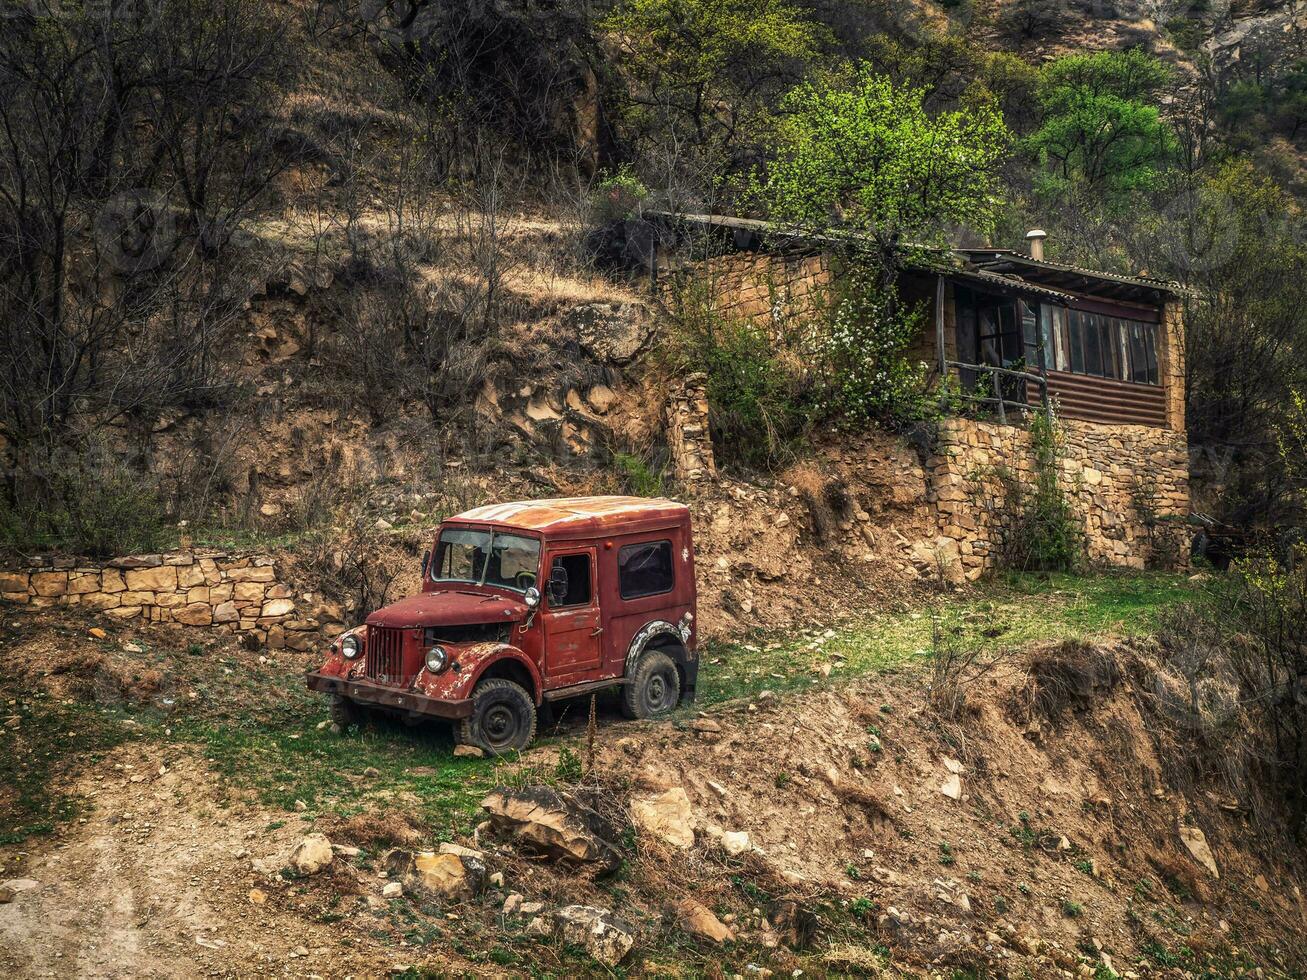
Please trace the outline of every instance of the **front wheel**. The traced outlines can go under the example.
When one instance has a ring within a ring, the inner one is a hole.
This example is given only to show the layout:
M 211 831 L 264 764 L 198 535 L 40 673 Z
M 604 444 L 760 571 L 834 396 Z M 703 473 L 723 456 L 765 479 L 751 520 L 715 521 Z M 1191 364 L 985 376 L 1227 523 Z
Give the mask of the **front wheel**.
M 628 718 L 644 719 L 662 716 L 673 710 L 679 702 L 680 690 L 680 678 L 675 663 L 664 653 L 652 650 L 641 657 L 631 677 L 623 689 L 622 706 L 623 712 Z
M 471 715 L 459 723 L 457 735 L 459 743 L 474 745 L 490 753 L 499 754 L 514 750 L 523 751 L 534 738 L 537 722 L 536 707 L 529 693 L 518 684 L 504 678 L 493 678 L 480 681 L 473 694 L 473 710 Z

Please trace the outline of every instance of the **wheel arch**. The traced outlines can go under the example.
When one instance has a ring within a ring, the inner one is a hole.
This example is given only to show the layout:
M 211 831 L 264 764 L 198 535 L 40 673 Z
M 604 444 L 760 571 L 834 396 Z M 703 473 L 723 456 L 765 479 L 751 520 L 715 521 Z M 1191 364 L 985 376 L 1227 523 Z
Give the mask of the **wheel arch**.
M 542 703 L 543 691 L 543 682 L 536 665 L 514 648 L 509 648 L 482 665 L 474 676 L 468 690 L 473 693 L 477 685 L 486 679 L 499 678 L 509 680 L 522 686 L 538 707 Z

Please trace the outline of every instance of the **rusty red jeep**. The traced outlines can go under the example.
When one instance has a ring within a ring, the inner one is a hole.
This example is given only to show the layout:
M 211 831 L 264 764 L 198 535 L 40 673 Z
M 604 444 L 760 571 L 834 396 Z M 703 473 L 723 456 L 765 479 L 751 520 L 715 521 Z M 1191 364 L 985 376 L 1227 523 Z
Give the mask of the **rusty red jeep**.
M 620 686 L 622 709 L 629 718 L 657 717 L 694 698 L 698 670 L 694 557 L 689 508 L 669 500 L 610 496 L 506 503 L 478 508 L 444 521 L 423 561 L 422 592 L 376 611 L 333 643 L 325 664 L 306 678 L 310 689 L 330 694 L 332 720 L 345 727 L 367 709 L 382 709 L 414 719 L 427 716 L 453 720 L 457 740 L 495 753 L 527 747 L 536 732 L 538 710 L 553 702 Z

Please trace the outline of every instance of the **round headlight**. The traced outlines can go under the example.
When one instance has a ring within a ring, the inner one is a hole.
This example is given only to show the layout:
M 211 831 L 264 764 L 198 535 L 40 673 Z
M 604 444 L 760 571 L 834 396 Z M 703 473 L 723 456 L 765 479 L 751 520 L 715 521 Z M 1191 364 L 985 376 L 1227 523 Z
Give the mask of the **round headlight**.
M 361 651 L 361 647 L 357 636 L 353 635 L 347 635 L 340 642 L 340 649 L 343 656 L 348 659 L 353 659 L 358 657 Z
M 445 669 L 449 662 L 449 657 L 447 651 L 442 647 L 437 645 L 430 648 L 427 652 L 425 661 L 428 671 L 432 673 L 438 673 Z

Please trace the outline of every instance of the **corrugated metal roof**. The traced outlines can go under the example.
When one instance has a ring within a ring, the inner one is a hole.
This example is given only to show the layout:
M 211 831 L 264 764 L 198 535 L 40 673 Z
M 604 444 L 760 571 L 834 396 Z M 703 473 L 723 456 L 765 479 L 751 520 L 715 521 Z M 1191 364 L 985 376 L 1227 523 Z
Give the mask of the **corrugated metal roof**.
M 993 256 L 995 261 L 1007 262 L 1049 272 L 1076 275 L 1112 284 L 1180 294 L 1188 291 L 1176 282 L 1148 276 L 1129 276 L 1036 259 L 1023 253 L 1004 248 L 942 248 L 905 243 L 903 247 L 907 252 L 932 253 L 940 258 L 939 265 L 921 261 L 909 261 L 910 268 L 955 276 L 1065 301 L 1074 297 L 1070 293 L 1032 283 L 1017 275 L 982 268 L 981 256 Z M 815 244 L 867 240 L 868 236 L 853 232 L 843 233 L 838 231 L 817 233 L 764 220 L 716 214 L 691 214 L 651 210 L 644 215 L 653 220 L 668 220 L 758 235 L 773 235 L 797 241 L 808 241 Z

